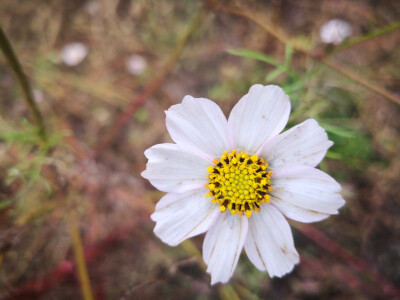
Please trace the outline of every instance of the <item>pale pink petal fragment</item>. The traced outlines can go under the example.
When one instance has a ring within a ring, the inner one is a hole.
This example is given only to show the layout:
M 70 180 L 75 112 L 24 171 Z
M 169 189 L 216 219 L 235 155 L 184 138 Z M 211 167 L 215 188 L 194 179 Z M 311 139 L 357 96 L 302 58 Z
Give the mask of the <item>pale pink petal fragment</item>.
M 274 207 L 269 204 L 263 204 L 259 213 L 253 213 L 249 220 L 249 230 L 245 244 L 245 250 L 251 262 L 259 269 L 263 271 L 266 269 L 271 277 L 281 277 L 291 271 L 299 261 L 299 256 L 294 246 L 292 233 L 288 223 L 281 213 Z
M 314 167 L 322 160 L 326 153 L 328 148 L 332 146 L 333 142 L 328 140 L 328 136 L 323 128 L 319 126 L 315 120 L 309 119 L 279 135 L 272 138 L 263 146 L 259 155 L 266 159 L 272 170 L 284 167 L 296 165 L 305 165 Z
M 287 123 L 290 111 L 290 102 L 288 97 L 280 87 L 271 85 L 265 86 L 258 84 L 252 86 L 247 94 L 236 104 L 231 113 L 228 120 L 228 126 L 229 138 L 232 147 L 241 150 L 251 153 L 256 153 L 265 141 L 281 132 Z
M 171 246 L 176 246 L 186 239 L 202 233 L 208 230 L 215 221 L 217 216 L 220 212 L 218 206 L 205 197 L 208 191 L 204 188 L 179 194 L 169 193 L 166 195 L 157 203 L 155 211 L 151 216 L 152 220 L 156 222 L 154 232 L 163 242 Z
M 277 170 L 270 179 L 274 190 L 270 192 L 271 196 L 271 202 L 283 213 L 291 219 L 303 222 L 315 222 L 323 219 L 328 215 L 337 214 L 339 208 L 343 206 L 345 202 L 340 194 L 341 190 L 341 186 L 331 177 L 325 173 L 315 168 L 304 166 L 299 166 Z
M 185 96 L 182 103 L 172 106 L 166 113 L 167 116 L 166 121 L 167 128 L 173 140 L 178 144 L 184 145 L 189 148 L 210 160 L 218 158 L 228 149 L 227 132 L 227 120 L 223 113 L 217 104 L 205 98 L 194 98 L 190 96 Z
M 201 188 L 208 183 L 207 174 L 207 167 L 210 166 L 210 162 L 203 158 L 192 153 L 183 147 L 176 144 L 158 144 L 146 150 L 144 155 L 149 159 L 145 170 L 141 175 L 150 181 L 153 186 L 162 191 L 180 193 L 195 189 Z
M 207 272 L 211 274 L 211 285 L 220 282 L 225 283 L 229 280 L 233 273 L 237 264 L 240 255 L 246 238 L 248 227 L 248 221 L 247 217 L 237 215 L 233 215 L 228 211 L 220 215 L 217 221 L 206 234 L 203 245 L 203 258 L 207 265 Z

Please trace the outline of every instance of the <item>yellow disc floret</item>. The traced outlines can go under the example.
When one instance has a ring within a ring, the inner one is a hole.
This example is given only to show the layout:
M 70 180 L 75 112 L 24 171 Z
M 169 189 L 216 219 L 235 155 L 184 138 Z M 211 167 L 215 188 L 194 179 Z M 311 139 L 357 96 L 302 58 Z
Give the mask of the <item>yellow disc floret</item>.
M 225 212 L 228 208 L 233 215 L 237 213 L 241 215 L 245 214 L 249 218 L 253 211 L 256 212 L 260 211 L 260 204 L 263 202 L 269 203 L 269 196 L 268 192 L 272 190 L 270 179 L 273 171 L 268 171 L 268 165 L 264 159 L 259 159 L 257 155 L 250 155 L 243 152 L 237 153 L 235 149 L 229 154 L 225 151 L 220 160 L 214 159 L 215 166 L 210 166 L 207 168 L 209 183 L 205 186 L 211 191 L 205 196 L 214 198 L 211 201 L 219 205 L 221 212 Z

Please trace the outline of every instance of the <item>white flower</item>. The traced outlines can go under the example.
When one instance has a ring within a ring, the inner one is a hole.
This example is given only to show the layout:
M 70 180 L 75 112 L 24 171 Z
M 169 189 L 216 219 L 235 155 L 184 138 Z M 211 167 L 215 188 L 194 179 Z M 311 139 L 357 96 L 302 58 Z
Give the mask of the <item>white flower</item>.
M 321 39 L 324 43 L 328 43 L 339 44 L 342 42 L 351 35 L 352 31 L 351 25 L 347 22 L 343 20 L 337 19 L 332 19 L 324 24 L 321 28 L 320 31 L 320 35 Z
M 133 55 L 129 57 L 126 63 L 126 68 L 129 73 L 133 75 L 140 75 L 145 70 L 147 66 L 147 61 L 141 56 L 137 55 Z
M 280 134 L 287 123 L 290 111 L 289 97 L 277 86 L 254 85 L 244 97 L 236 104 L 227 120 L 218 105 L 208 99 L 186 96 L 181 104 L 174 105 L 166 113 L 166 123 L 168 131 L 176 144 L 158 144 L 146 150 L 145 154 L 148 159 L 147 168 L 142 174 L 158 189 L 167 193 L 158 203 L 151 217 L 156 223 L 154 232 L 165 243 L 175 246 L 190 237 L 207 232 L 203 244 L 203 258 L 208 266 L 207 270 L 211 275 L 211 283 L 227 282 L 233 274 L 243 247 L 252 263 L 260 270 L 267 271 L 271 277 L 276 276 L 280 277 L 292 270 L 299 261 L 299 256 L 294 246 L 291 230 L 284 216 L 300 222 L 313 222 L 322 220 L 333 214 L 337 214 L 344 201 L 340 195 L 341 187 L 333 178 L 315 168 L 325 155 L 328 148 L 333 144 L 315 120 L 310 119 Z
M 67 65 L 70 66 L 75 66 L 81 63 L 87 55 L 88 51 L 87 47 L 83 44 L 78 42 L 74 42 L 67 45 L 63 47 L 61 54 L 63 62 Z

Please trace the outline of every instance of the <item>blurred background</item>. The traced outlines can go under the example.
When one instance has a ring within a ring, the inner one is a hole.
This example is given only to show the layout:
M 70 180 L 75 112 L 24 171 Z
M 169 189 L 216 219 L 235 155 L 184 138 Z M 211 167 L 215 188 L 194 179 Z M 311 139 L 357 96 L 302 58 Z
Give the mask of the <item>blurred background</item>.
M 10 55 L 0 54 L 0 299 L 400 299 L 400 137 L 400 51 L 400 0 L 303 0 L 237 1 L 97 0 L 44 1 L 1 0 L 0 5 L 0 24 L 4 32 L 1 42 L 3 51 L 7 37 L 29 81 L 34 102 L 29 102 L 20 85 L 21 76 L 14 76 Z M 202 235 L 175 247 L 166 246 L 153 233 L 154 224 L 149 217 L 162 194 L 139 175 L 145 168 L 144 150 L 155 144 L 170 141 L 165 125 L 164 111 L 188 94 L 215 100 L 227 115 L 238 100 L 255 83 L 280 85 L 290 96 L 293 109 L 288 128 L 309 118 L 315 118 L 335 143 L 320 166 L 342 184 L 346 204 L 339 214 L 319 223 L 307 225 L 291 222 L 296 245 L 302 260 L 292 273 L 280 279 L 258 271 L 243 254 L 229 284 L 211 286 L 201 258 Z

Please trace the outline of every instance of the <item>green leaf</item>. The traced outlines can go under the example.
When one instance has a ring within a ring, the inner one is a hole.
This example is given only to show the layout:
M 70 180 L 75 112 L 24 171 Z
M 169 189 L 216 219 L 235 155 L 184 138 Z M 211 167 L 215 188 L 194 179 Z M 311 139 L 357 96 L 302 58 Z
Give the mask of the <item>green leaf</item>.
M 281 68 L 277 68 L 271 72 L 267 75 L 265 80 L 268 82 L 270 82 L 274 81 L 277 77 L 283 73 L 286 73 L 285 69 Z
M 293 51 L 292 47 L 291 47 L 287 45 L 285 49 L 285 60 L 284 64 L 285 70 L 290 71 L 291 67 L 291 60 L 293 55 Z
M 346 129 L 336 126 L 320 122 L 320 125 L 328 132 L 336 135 L 341 137 L 348 138 L 352 138 L 357 136 L 358 135 L 357 132 Z
M 237 56 L 255 59 L 261 61 L 265 62 L 273 66 L 278 67 L 283 67 L 282 63 L 267 55 L 262 53 L 246 49 L 229 49 L 227 52 L 230 54 Z
M 4 209 L 11 205 L 11 201 L 8 200 L 0 202 L 0 210 Z
M 338 153 L 332 151 L 328 151 L 326 154 L 326 158 L 328 158 L 340 160 L 342 159 L 342 156 Z

